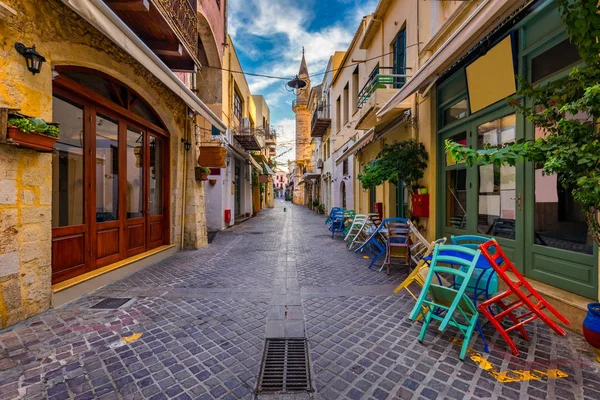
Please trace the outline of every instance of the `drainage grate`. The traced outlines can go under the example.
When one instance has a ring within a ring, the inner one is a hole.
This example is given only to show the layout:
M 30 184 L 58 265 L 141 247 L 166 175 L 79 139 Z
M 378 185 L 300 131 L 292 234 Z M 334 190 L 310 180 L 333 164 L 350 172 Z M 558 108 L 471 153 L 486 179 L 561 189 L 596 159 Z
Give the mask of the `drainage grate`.
M 90 308 L 94 309 L 116 309 L 122 306 L 131 300 L 131 298 L 105 298 L 105 299 L 101 301 L 95 305 Z
M 277 338 L 272 339 L 266 339 L 265 347 L 257 389 L 257 393 L 276 392 L 311 391 L 309 366 L 307 344 L 306 339 L 302 338 L 291 339 Z

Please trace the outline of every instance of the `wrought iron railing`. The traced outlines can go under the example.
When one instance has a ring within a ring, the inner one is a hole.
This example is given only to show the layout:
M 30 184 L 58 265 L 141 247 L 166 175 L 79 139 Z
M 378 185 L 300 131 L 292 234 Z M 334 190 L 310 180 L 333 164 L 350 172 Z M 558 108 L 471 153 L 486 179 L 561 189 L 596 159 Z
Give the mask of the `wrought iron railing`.
M 386 88 L 401 88 L 406 82 L 406 81 L 410 76 L 405 73 L 408 68 L 401 70 L 395 67 L 381 67 L 377 66 L 372 71 L 367 82 L 359 93 L 357 99 L 357 107 L 362 108 L 376 90 Z
M 189 50 L 193 52 L 194 57 L 197 57 L 198 45 L 198 25 L 196 13 L 188 0 L 155 0 L 155 2 L 159 7 L 163 13 L 169 17 L 178 34 L 182 37 L 189 48 Z

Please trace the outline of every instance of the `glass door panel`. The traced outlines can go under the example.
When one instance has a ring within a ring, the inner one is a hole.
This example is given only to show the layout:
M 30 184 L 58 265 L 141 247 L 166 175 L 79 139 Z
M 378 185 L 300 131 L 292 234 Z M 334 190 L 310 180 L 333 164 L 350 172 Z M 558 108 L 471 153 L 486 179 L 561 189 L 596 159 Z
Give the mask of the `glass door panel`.
M 516 182 L 516 167 L 505 165 L 501 166 L 489 165 L 479 165 L 478 170 L 478 191 L 477 196 L 478 208 L 477 229 L 478 233 L 508 239 L 515 239 L 516 227 L 517 189 Z M 487 149 L 501 146 L 516 141 L 516 116 L 513 114 L 508 116 L 487 122 L 477 127 L 477 133 L 478 149 Z
M 98 223 L 118 220 L 119 167 L 118 146 L 118 121 L 112 119 L 108 117 L 98 114 L 96 120 L 96 152 L 95 165 L 96 187 L 96 221 Z
M 467 230 L 468 195 L 467 186 L 467 169 L 464 162 L 457 162 L 448 152 L 445 156 L 445 176 L 443 177 L 445 197 L 445 211 L 444 226 L 452 229 Z M 460 132 L 447 138 L 467 147 L 467 132 Z
M 154 216 L 163 214 L 163 188 L 162 184 L 163 178 L 163 140 L 151 135 L 149 139 L 150 153 L 150 163 L 149 167 L 150 179 L 149 190 L 150 188 L 149 197 L 149 203 L 150 215 Z
M 145 153 L 146 134 L 144 131 L 134 127 L 128 126 L 126 132 L 126 178 L 125 209 L 126 213 L 125 228 L 125 248 L 126 256 L 129 257 L 142 252 L 146 250 L 146 220 L 145 215 L 146 195 L 145 191 L 146 183 L 144 175 L 145 167 Z

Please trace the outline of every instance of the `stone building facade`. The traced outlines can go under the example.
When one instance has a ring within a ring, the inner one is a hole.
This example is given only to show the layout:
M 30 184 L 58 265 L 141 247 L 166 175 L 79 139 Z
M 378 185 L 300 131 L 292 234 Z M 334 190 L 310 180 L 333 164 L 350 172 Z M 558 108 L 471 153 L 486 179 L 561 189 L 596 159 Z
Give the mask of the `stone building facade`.
M 164 67 L 160 62 L 143 64 L 138 60 L 143 56 L 136 47 L 125 52 L 123 43 L 115 43 L 103 30 L 106 26 L 92 24 L 60 0 L 4 0 L 0 5 L 8 11 L 0 13 L 0 108 L 14 110 L 31 117 L 38 117 L 50 122 L 57 118 L 55 97 L 59 81 L 73 83 L 70 77 L 77 71 L 115 83 L 118 88 L 135 93 L 160 122 L 166 136 L 152 136 L 147 132 L 144 140 L 164 141 L 163 187 L 165 192 L 162 210 L 166 211 L 161 221 L 159 245 L 148 246 L 153 237 L 148 235 L 142 250 L 152 250 L 153 254 L 182 247 L 197 248 L 207 244 L 204 205 L 204 184 L 193 177 L 198 148 L 193 145 L 187 152 L 182 142 L 191 139 L 195 125 L 206 124 L 205 116 L 219 129 L 225 129 L 220 120 L 210 113 L 200 114 L 189 107 L 190 92 L 173 90 L 175 84 L 154 71 Z M 57 150 L 52 154 L 29 149 L 4 141 L 0 146 L 0 329 L 44 311 L 50 307 L 56 293 L 103 274 L 110 274 L 116 264 L 99 261 L 103 246 L 94 232 L 83 221 L 82 236 L 86 251 L 82 253 L 76 275 L 56 275 L 68 257 L 59 253 L 57 247 L 57 192 L 59 185 L 56 175 Z M 125 210 L 120 212 L 114 223 L 118 244 L 112 258 L 125 265 L 131 262 L 127 255 L 125 237 L 131 242 L 134 235 L 126 236 Z M 46 59 L 38 75 L 29 72 L 24 59 L 15 49 L 16 41 L 36 48 Z M 92 191 L 92 184 L 102 178 L 85 175 L 84 181 L 75 183 Z M 98 127 L 84 122 L 85 130 Z M 109 104 L 99 96 L 98 104 Z M 144 258 L 147 253 L 141 252 L 135 257 Z M 81 149 L 79 158 L 87 157 Z M 118 204 L 124 205 L 125 200 L 118 200 Z M 60 126 L 62 136 L 66 127 Z M 123 114 L 134 114 L 124 109 Z M 92 199 L 88 196 L 84 206 Z

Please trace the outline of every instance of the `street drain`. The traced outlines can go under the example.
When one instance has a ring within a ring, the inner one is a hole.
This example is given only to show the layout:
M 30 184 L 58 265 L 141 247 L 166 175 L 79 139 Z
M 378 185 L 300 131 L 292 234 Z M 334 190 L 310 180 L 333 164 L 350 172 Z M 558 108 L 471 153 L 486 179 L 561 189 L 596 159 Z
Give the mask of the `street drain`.
M 131 298 L 106 298 L 90 308 L 94 309 L 116 309 L 122 306 L 131 300 Z
M 272 339 L 266 339 L 265 348 L 258 382 L 257 393 L 276 392 L 284 392 L 311 391 L 310 373 L 307 344 L 306 338 L 274 338 Z

